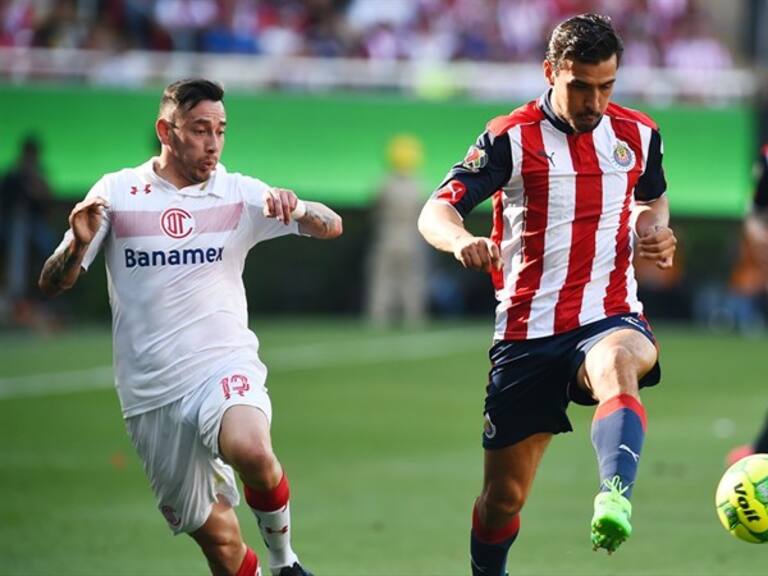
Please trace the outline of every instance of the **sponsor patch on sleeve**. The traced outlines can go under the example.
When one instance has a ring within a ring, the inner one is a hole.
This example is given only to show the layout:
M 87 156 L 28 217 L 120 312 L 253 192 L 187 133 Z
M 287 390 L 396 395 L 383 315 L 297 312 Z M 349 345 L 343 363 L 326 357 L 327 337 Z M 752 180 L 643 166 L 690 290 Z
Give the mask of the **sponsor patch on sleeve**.
M 471 172 L 475 173 L 487 165 L 488 159 L 486 152 L 481 148 L 473 144 L 468 150 L 466 155 L 462 163 L 462 166 Z
M 447 201 L 453 205 L 460 201 L 466 192 L 466 186 L 461 182 L 457 180 L 451 180 L 437 191 L 437 199 Z

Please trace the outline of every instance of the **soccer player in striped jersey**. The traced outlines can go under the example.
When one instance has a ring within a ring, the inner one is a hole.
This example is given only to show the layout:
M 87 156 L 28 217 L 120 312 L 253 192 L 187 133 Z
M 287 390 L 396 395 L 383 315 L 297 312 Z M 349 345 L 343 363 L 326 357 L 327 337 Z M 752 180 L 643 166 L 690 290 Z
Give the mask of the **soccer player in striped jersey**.
M 498 301 L 491 366 L 485 402 L 484 483 L 473 509 L 471 551 L 473 575 L 496 576 L 504 573 L 508 549 L 519 533 L 521 509 L 529 493 L 538 464 L 553 435 L 572 430 L 566 411 L 569 402 L 597 405 L 592 425 L 592 438 L 598 461 L 599 483 L 591 526 L 592 546 L 613 552 L 631 533 L 631 498 L 646 429 L 646 415 L 638 389 L 658 383 L 660 375 L 656 342 L 637 298 L 632 255 L 653 260 L 661 268 L 671 267 L 677 239 L 670 228 L 662 160 L 662 142 L 657 125 L 645 114 L 610 103 L 623 47 L 608 18 L 588 13 L 563 21 L 552 33 L 542 70 L 550 88 L 539 98 L 491 122 L 423 208 L 418 227 L 427 241 L 438 249 L 452 253 L 464 267 L 490 272 Z M 493 200 L 493 228 L 490 237 L 475 236 L 463 226 L 463 217 L 487 197 Z
M 757 170 L 758 178 L 754 193 L 751 209 L 745 220 L 744 227 L 744 247 L 751 266 L 756 266 L 761 284 L 760 291 L 764 293 L 768 290 L 768 143 L 762 147 L 757 164 Z M 768 453 L 768 414 L 765 419 L 761 430 L 751 444 L 739 446 L 730 451 L 726 458 L 726 462 L 729 466 L 742 458 L 755 453 Z
M 196 79 L 173 82 L 164 92 L 155 126 L 162 153 L 141 165 L 103 176 L 72 210 L 64 240 L 43 267 L 39 285 L 50 296 L 71 287 L 104 248 L 113 321 L 115 383 L 127 429 L 141 460 L 162 514 L 174 534 L 187 533 L 199 544 L 215 576 L 261 576 L 260 559 L 243 541 L 234 508 L 240 500 L 234 470 L 243 481 L 246 500 L 255 515 L 269 552 L 269 572 L 276 576 L 309 576 L 292 548 L 288 478 L 273 451 L 270 437 L 271 404 L 265 385 L 267 370 L 258 355 L 259 341 L 249 327 L 242 273 L 248 251 L 260 242 L 290 234 L 330 239 L 342 234 L 341 218 L 322 203 L 300 201 L 291 190 L 272 188 L 254 178 L 227 171 L 219 162 L 225 141 L 226 119 L 222 87 L 208 80 Z

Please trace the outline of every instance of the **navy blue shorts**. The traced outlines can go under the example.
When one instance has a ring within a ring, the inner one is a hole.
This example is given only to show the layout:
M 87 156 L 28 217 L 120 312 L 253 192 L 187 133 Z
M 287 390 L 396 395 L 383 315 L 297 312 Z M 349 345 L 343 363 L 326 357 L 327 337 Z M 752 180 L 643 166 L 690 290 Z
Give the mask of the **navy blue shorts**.
M 573 431 L 566 411 L 570 401 L 584 405 L 598 404 L 589 393 L 577 385 L 577 373 L 589 350 L 609 333 L 622 329 L 633 329 L 643 334 L 655 345 L 656 341 L 646 320 L 638 314 L 626 314 L 597 321 L 565 333 L 536 339 L 515 341 L 507 340 L 497 342 L 489 351 L 492 366 L 486 391 L 483 445 L 485 449 L 497 449 L 512 445 L 536 433 L 549 432 L 554 434 Z M 660 382 L 660 367 L 658 363 L 639 381 L 640 387 L 652 386 Z

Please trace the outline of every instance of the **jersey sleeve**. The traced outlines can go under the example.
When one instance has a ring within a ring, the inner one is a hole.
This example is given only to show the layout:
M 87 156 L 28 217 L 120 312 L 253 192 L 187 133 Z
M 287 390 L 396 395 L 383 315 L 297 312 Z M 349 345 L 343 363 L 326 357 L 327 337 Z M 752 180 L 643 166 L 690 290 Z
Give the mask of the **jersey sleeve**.
M 663 144 L 659 131 L 653 128 L 651 135 L 645 170 L 638 180 L 634 193 L 635 200 L 642 202 L 650 202 L 656 200 L 664 194 L 667 188 L 667 185 L 662 164 L 663 156 Z
M 240 184 L 243 191 L 249 229 L 248 234 L 251 246 L 270 239 L 292 234 L 299 235 L 298 224 L 295 220 L 291 220 L 287 225 L 275 218 L 268 218 L 263 215 L 264 201 L 264 195 L 271 187 L 256 178 L 240 175 L 241 182 Z
M 99 252 L 111 228 L 111 217 L 109 208 L 102 208 L 102 218 L 100 227 L 87 249 L 80 267 L 87 271 Z M 111 199 L 105 178 L 102 178 L 94 185 L 85 197 L 87 199 L 98 196 L 104 198 L 109 203 Z M 62 241 L 60 247 L 68 244 L 74 239 L 74 235 L 70 227 L 65 233 Z
M 512 173 L 512 161 L 510 140 L 507 132 L 497 135 L 487 129 L 478 138 L 475 144 L 470 146 L 464 159 L 460 162 L 454 165 L 436 191 L 432 194 L 431 199 L 445 202 L 453 206 L 463 218 L 476 206 L 489 197 L 508 182 Z
M 753 199 L 753 210 L 756 212 L 764 212 L 768 211 L 768 146 L 765 146 L 759 159 L 757 165 L 757 182 Z

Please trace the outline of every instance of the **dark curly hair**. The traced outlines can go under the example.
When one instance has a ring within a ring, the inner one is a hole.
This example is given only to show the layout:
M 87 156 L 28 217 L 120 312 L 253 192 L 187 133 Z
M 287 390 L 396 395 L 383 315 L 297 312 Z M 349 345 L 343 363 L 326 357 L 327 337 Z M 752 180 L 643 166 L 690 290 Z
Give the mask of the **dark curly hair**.
M 599 14 L 588 13 L 569 18 L 558 25 L 553 31 L 549 40 L 545 59 L 550 62 L 553 68 L 557 71 L 565 59 L 591 64 L 596 64 L 609 59 L 615 54 L 619 64 L 623 51 L 623 42 L 614 29 L 610 18 Z
M 177 109 L 187 111 L 192 109 L 203 100 L 208 100 L 216 102 L 223 100 L 224 94 L 223 88 L 217 83 L 204 79 L 183 79 L 175 82 L 166 87 L 161 99 L 159 109 L 159 118 L 170 118 L 171 114 Z

